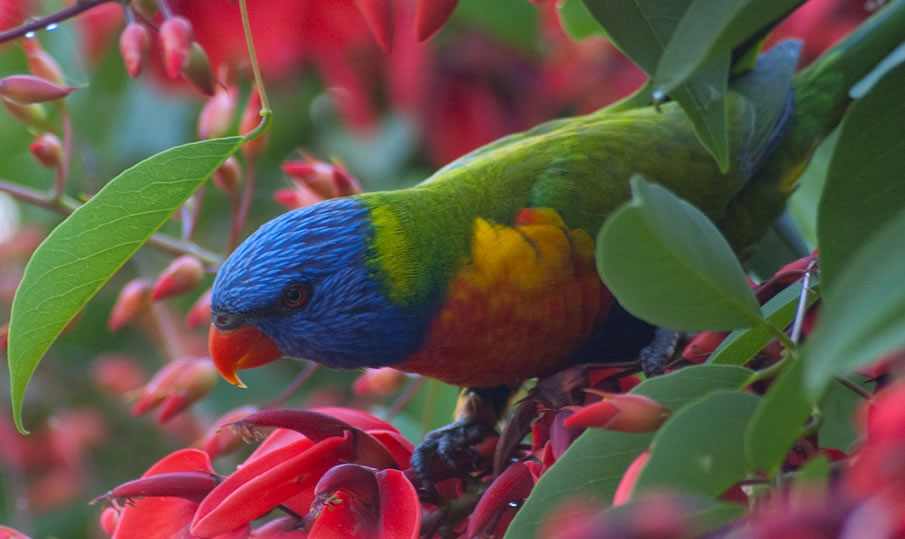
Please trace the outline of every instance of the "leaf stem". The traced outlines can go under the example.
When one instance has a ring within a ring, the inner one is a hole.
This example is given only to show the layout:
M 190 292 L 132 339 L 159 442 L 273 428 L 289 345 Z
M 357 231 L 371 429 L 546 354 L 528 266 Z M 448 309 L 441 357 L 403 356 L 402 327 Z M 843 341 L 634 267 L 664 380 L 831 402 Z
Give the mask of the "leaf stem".
M 263 82 L 251 32 L 246 0 L 239 0 L 242 22 L 250 61 L 261 100 L 262 106 L 262 117 L 265 113 L 270 114 L 271 110 L 265 88 Z
M 56 171 L 53 189 L 51 193 L 51 198 L 58 201 L 64 196 L 64 185 L 69 173 L 72 151 L 72 127 L 71 116 L 66 106 L 62 103 L 59 108 L 61 113 L 63 130 L 63 153 L 60 165 Z
M 791 339 L 795 343 L 799 342 L 804 318 L 807 310 L 807 297 L 810 290 L 810 282 L 812 274 L 816 266 L 817 260 L 813 259 L 808 265 L 802 280 L 802 285 L 794 321 L 792 326 Z
M 53 212 L 65 217 L 71 214 L 79 207 L 78 203 L 65 196 L 55 198 L 42 192 L 0 179 L 0 192 L 4 192 L 15 199 Z M 209 266 L 217 266 L 222 262 L 222 258 L 217 254 L 190 242 L 179 240 L 160 234 L 154 234 L 147 243 L 159 251 L 171 256 L 179 256 L 187 254 L 193 255 Z
M 241 198 L 236 205 L 234 197 L 231 227 L 225 255 L 228 256 L 238 245 L 240 235 L 246 221 L 250 205 L 254 190 L 255 180 L 255 163 L 254 158 L 248 158 L 246 162 L 246 174 Z
M 305 383 L 312 377 L 320 365 L 314 362 L 309 362 L 299 374 L 293 382 L 283 390 L 280 394 L 267 404 L 261 407 L 261 409 L 274 409 L 283 406 L 286 401 L 293 394 Z
M 0 44 L 19 38 L 31 32 L 41 30 L 52 24 L 61 22 L 78 15 L 88 10 L 115 0 L 79 0 L 71 6 L 41 18 L 32 21 L 4 32 L 0 32 Z

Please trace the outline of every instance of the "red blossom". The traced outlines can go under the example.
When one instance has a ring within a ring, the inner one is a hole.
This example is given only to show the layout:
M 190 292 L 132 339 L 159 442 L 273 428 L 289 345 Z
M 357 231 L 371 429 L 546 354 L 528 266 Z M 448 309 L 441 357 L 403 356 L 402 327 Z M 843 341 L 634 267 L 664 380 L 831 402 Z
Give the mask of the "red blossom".
M 156 407 L 160 408 L 158 419 L 159 423 L 164 423 L 189 406 L 206 395 L 213 387 L 218 377 L 216 370 L 209 358 L 185 358 L 170 363 L 163 367 L 148 383 L 142 391 L 132 410 L 133 416 L 139 416 Z
M 159 27 L 158 36 L 161 47 L 167 76 L 172 80 L 177 79 L 190 59 L 193 30 L 192 25 L 185 17 L 175 16 L 166 19 Z
M 592 403 L 577 410 L 570 416 L 564 420 L 564 425 L 573 428 L 583 428 L 594 427 L 624 432 L 649 432 L 657 429 L 668 418 L 670 413 L 669 409 L 650 399 L 641 395 L 629 394 L 603 394 L 604 400 Z
M 151 45 L 151 36 L 149 31 L 145 25 L 137 22 L 134 22 L 127 25 L 120 35 L 119 42 L 120 52 L 127 71 L 132 78 L 137 77 L 141 72 L 147 63 Z

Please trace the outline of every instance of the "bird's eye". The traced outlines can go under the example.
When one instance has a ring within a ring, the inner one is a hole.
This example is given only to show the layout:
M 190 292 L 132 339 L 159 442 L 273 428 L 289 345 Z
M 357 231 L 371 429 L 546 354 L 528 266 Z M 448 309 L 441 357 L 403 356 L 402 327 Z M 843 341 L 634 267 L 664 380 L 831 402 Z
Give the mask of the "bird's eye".
M 282 298 L 282 302 L 285 307 L 292 309 L 297 309 L 302 307 L 307 303 L 310 296 L 310 291 L 307 285 L 292 285 L 283 292 Z

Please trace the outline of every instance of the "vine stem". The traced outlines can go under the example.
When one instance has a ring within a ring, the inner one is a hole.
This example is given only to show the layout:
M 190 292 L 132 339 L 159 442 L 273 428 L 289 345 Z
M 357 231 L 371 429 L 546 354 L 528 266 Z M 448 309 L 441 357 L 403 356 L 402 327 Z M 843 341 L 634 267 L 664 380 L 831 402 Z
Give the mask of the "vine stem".
M 79 207 L 78 203 L 64 196 L 57 199 L 42 192 L 0 179 L 0 192 L 6 193 L 15 199 L 53 212 L 65 217 L 71 214 Z M 148 244 L 159 251 L 172 256 L 193 255 L 209 266 L 217 266 L 222 262 L 222 258 L 217 254 L 190 242 L 179 240 L 160 234 L 155 234 L 149 239 Z
M 255 80 L 261 100 L 262 106 L 262 116 L 272 113 L 264 85 L 258 61 L 252 36 L 247 8 L 247 0 L 239 0 L 241 16 L 249 57 Z
M 52 24 L 58 23 L 67 20 L 95 7 L 115 0 L 79 0 L 71 6 L 4 32 L 0 32 L 0 44 L 19 38 L 31 32 L 41 30 Z

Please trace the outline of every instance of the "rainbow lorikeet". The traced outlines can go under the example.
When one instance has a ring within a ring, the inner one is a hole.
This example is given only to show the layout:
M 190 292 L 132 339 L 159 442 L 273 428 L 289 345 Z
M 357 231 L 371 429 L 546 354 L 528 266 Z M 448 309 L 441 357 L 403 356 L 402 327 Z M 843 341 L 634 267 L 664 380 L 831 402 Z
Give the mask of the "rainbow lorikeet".
M 724 174 L 696 137 L 691 123 L 675 103 L 639 108 L 610 107 L 585 116 L 557 120 L 481 148 L 448 165 L 416 187 L 326 201 L 281 215 L 252 234 L 220 268 L 214 285 L 209 343 L 212 359 L 226 380 L 242 385 L 235 372 L 289 356 L 344 368 L 391 366 L 469 388 L 474 398 L 490 398 L 498 412 L 509 390 L 528 378 L 549 374 L 576 362 L 624 360 L 657 342 L 657 329 L 624 311 L 595 273 L 594 238 L 608 214 L 629 198 L 629 179 L 635 173 L 664 185 L 705 212 L 719 226 L 739 253 L 746 254 L 778 215 L 817 144 L 839 122 L 849 101 L 848 89 L 897 45 L 905 31 L 905 8 L 897 4 L 795 76 L 798 45 L 787 41 L 761 56 L 754 68 L 734 79 L 726 101 L 730 122 L 731 167 Z M 457 427 L 467 443 L 487 429 L 471 429 L 475 421 L 494 422 L 466 405 Z

